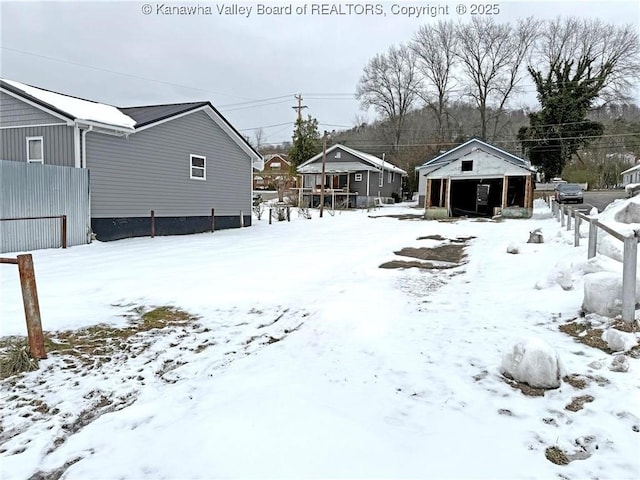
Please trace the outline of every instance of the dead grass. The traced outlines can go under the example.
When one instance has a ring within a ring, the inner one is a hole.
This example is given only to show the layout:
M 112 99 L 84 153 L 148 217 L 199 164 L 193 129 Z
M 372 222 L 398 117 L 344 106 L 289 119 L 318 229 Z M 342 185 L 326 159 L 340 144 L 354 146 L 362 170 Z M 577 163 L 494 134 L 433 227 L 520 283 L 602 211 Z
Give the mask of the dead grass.
M 504 382 L 511 386 L 513 388 L 521 391 L 524 395 L 534 397 L 544 396 L 546 389 L 541 388 L 533 387 L 525 383 L 519 382 L 516 381 L 503 376 L 502 378 Z
M 572 412 L 576 412 L 582 409 L 585 403 L 589 403 L 594 401 L 594 397 L 590 395 L 583 395 L 585 396 L 574 397 L 571 402 L 565 406 L 565 409 Z
M 571 462 L 563 450 L 559 448 L 554 446 L 555 447 L 548 447 L 545 451 L 545 457 L 551 462 L 557 465 L 567 465 Z
M 598 349 L 606 353 L 610 354 L 614 353 L 602 338 L 605 329 L 600 326 L 594 328 L 589 321 L 581 318 L 582 319 L 575 319 L 559 326 L 560 331 L 571 336 L 578 342 Z M 615 320 L 606 328 L 614 328 L 621 331 L 633 333 L 640 332 L 640 328 L 637 322 L 630 323 L 619 320 Z M 633 358 L 640 358 L 640 345 L 637 345 L 624 353 Z
M 577 374 L 571 374 L 563 377 L 563 381 L 571 385 L 577 389 L 582 389 L 586 388 L 589 382 L 586 378 Z
M 0 379 L 4 379 L 17 374 L 27 372 L 38 370 L 38 360 L 32 357 L 25 339 L 11 337 L 14 339 L 6 345 L 5 355 L 0 358 Z
M 460 263 L 466 256 L 464 253 L 464 249 L 465 245 L 459 244 L 448 244 L 430 248 L 414 248 L 410 247 L 404 248 L 399 251 L 394 252 L 393 254 L 430 261 L 438 261 L 454 263 Z
M 146 311 L 145 307 L 136 307 L 130 310 L 126 315 L 131 325 L 120 328 L 101 324 L 74 330 L 67 330 L 51 332 L 45 332 L 45 349 L 48 354 L 69 356 L 76 359 L 65 358 L 66 368 L 75 368 L 78 362 L 85 365 L 92 365 L 110 361 L 110 355 L 117 351 L 127 350 L 129 341 L 134 335 L 151 330 L 183 325 L 188 322 L 195 321 L 197 317 L 178 308 L 169 306 L 162 306 Z M 25 349 L 26 341 L 25 337 L 5 337 L 0 340 L 0 352 L 7 358 L 0 360 L 0 380 L 18 373 L 37 369 L 37 361 L 29 357 Z

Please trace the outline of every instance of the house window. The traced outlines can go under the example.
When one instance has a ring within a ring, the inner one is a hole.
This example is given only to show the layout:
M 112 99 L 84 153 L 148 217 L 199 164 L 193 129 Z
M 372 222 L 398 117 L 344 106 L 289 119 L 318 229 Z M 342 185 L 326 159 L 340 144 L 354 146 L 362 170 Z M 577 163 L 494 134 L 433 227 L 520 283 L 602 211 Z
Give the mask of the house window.
M 473 160 L 462 160 L 461 165 L 461 171 L 472 171 L 473 169 Z
M 26 137 L 27 147 L 27 162 L 32 163 L 44 163 L 43 152 L 43 137 L 42 136 L 38 137 Z
M 388 174 L 388 183 L 392 183 L 393 181 L 393 172 L 389 171 Z
M 383 187 L 384 175 L 384 171 L 380 171 L 379 176 L 379 187 Z
M 337 153 L 336 151 L 334 158 L 336 159 L 340 159 L 341 157 L 341 153 L 339 150 Z
M 273 170 L 279 170 L 281 167 L 281 162 L 273 162 L 270 164 L 270 168 Z
M 362 173 L 356 173 L 355 176 L 355 181 L 362 181 Z
M 190 155 L 190 179 L 206 180 L 206 157 L 197 155 Z

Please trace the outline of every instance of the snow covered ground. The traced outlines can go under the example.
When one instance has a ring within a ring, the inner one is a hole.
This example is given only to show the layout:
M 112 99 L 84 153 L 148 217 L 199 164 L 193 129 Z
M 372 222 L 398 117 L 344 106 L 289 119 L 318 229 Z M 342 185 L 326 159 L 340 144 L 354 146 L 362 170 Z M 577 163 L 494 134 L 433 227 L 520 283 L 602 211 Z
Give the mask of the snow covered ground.
M 610 371 L 613 355 L 577 342 L 557 327 L 580 316 L 587 246 L 572 247 L 571 236 L 538 204 L 537 216 L 528 220 L 438 222 L 385 216 L 421 213 L 408 205 L 388 206 L 372 211 L 350 211 L 308 220 L 293 215 L 291 222 L 256 221 L 254 227 L 191 236 L 144 238 L 33 252 L 44 329 L 55 331 L 101 324 L 124 328 L 137 314 L 157 306 L 175 306 L 199 318 L 190 322 L 136 334 L 109 355 L 77 357 L 52 353 L 38 371 L 1 381 L 0 467 L 2 479 L 25 479 L 37 474 L 70 479 L 354 478 L 492 478 L 637 479 L 640 475 L 640 359 L 628 358 L 628 372 Z M 565 382 L 541 396 L 527 396 L 507 382 L 499 372 L 504 354 L 533 336 L 556 351 L 563 373 L 581 382 Z M 401 258 L 393 253 L 406 247 L 431 248 L 469 237 L 464 264 L 450 269 L 379 269 L 380 264 Z M 25 328 L 16 268 L 4 264 L 1 271 L 1 335 L 23 335 Z M 565 453 L 570 463 L 558 466 L 545 457 L 551 446 Z M 530 231 L 540 228 L 545 243 L 526 243 Z M 586 316 L 593 322 L 607 324 L 606 318 Z

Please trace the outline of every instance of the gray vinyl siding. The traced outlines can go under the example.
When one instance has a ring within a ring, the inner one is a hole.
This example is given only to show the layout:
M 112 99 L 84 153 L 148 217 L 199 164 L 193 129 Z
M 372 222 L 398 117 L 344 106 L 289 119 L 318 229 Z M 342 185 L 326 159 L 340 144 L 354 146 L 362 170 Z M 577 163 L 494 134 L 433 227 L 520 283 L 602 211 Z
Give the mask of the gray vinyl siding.
M 215 207 L 215 216 L 239 215 L 241 209 L 246 216 L 251 213 L 251 186 L 252 166 L 250 157 L 202 110 L 149 128 L 126 137 L 117 137 L 96 133 L 87 133 L 87 166 L 91 173 L 92 205 L 92 218 L 113 218 L 149 216 L 152 209 L 157 217 L 170 216 L 208 216 Z M 206 156 L 206 180 L 190 179 L 190 154 Z
M 4 92 L 0 92 L 0 127 L 17 126 L 25 126 L 58 123 L 65 124 L 65 121 L 16 98 L 9 95 Z
M 61 126 L 31 127 L 4 129 L 0 129 L 0 159 L 27 162 L 26 137 L 43 137 L 43 146 L 44 164 L 51 165 L 75 167 L 74 142 L 74 127 L 62 125 Z
M 401 175 L 396 172 L 394 176 L 394 181 L 390 184 L 387 177 L 389 170 L 385 170 L 383 187 L 379 187 L 379 171 L 370 171 L 369 192 L 370 196 L 378 196 L 379 191 L 381 197 L 390 197 L 393 192 L 400 194 L 401 184 Z M 359 157 L 355 156 L 338 148 L 326 155 L 326 162 L 339 163 L 343 162 L 348 163 L 360 163 L 367 168 L 376 168 L 362 161 Z M 350 173 L 349 185 L 351 191 L 357 191 L 359 195 L 366 195 L 367 189 L 367 170 L 361 171 L 363 178 L 361 182 L 356 182 L 354 173 Z M 340 150 L 340 157 L 336 159 L 335 154 Z M 322 163 L 321 158 L 311 163 Z

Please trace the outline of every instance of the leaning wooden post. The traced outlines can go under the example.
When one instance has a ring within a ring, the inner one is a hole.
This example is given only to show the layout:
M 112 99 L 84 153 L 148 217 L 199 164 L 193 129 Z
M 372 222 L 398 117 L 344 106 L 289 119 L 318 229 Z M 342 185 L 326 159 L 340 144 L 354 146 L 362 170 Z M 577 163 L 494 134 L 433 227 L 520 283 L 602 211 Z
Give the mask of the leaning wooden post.
M 269 225 L 273 224 L 272 223 L 272 209 L 270 206 L 269 211 Z
M 44 343 L 44 337 L 42 329 L 40 313 L 32 255 L 26 254 L 17 256 L 19 274 L 22 292 L 27 328 L 29 346 L 31 354 L 34 358 L 41 359 L 47 358 Z
M 596 218 L 589 218 L 589 230 L 588 253 L 588 259 L 592 258 L 596 256 L 597 246 L 597 233 Z
M 290 222 L 290 207 L 288 206 L 287 205 L 286 210 L 287 221 Z
M 622 308 L 622 317 L 623 321 L 630 323 L 634 322 L 636 298 L 636 282 L 637 260 L 637 240 L 635 236 L 631 236 L 624 239 L 623 261 Z
M 67 216 L 62 214 L 61 219 L 61 237 L 62 248 L 65 249 L 67 248 Z
M 150 223 L 151 221 L 151 238 L 154 238 L 155 234 L 155 214 L 154 210 L 151 210 Z

